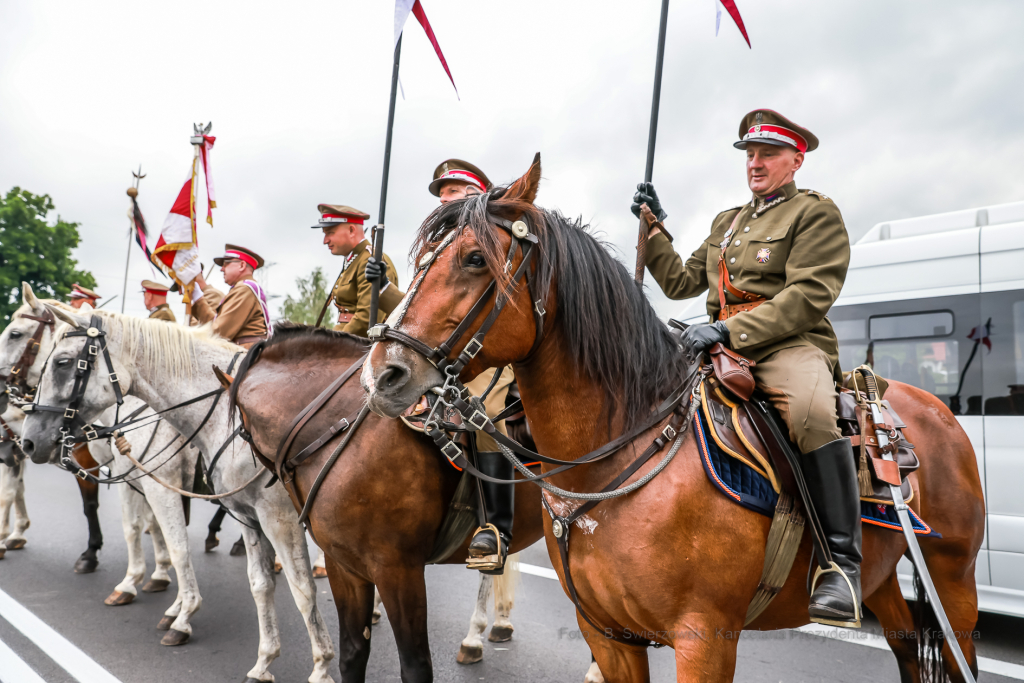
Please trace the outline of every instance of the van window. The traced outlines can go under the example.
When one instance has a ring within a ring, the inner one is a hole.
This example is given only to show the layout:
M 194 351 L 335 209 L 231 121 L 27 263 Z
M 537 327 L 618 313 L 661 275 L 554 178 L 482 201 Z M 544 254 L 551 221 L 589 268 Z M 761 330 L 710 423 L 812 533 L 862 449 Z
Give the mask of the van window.
M 984 374 L 984 411 L 986 415 L 1024 415 L 1024 291 L 1015 291 L 987 293 L 982 295 L 982 312 L 985 324 L 978 327 L 979 355 L 983 356 Z
M 953 313 L 949 311 L 934 311 L 930 312 L 883 316 L 871 316 L 870 321 L 870 338 L 874 340 L 947 336 L 953 333 Z

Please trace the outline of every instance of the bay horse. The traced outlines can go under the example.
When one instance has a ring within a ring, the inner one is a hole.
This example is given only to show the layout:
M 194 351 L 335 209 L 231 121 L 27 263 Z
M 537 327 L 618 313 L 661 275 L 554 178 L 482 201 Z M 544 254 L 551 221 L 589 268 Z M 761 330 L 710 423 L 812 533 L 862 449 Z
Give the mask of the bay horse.
M 513 364 L 538 451 L 562 462 L 579 458 L 640 426 L 665 397 L 679 390 L 689 371 L 674 340 L 624 266 L 579 223 L 533 205 L 541 176 L 539 155 L 527 173 L 510 186 L 440 207 L 425 221 L 419 232 L 418 251 L 433 266 L 419 271 L 406 297 L 386 324 L 422 349 L 434 349 L 456 329 L 487 291 L 509 297 L 461 378 L 470 379 L 484 368 Z M 578 614 L 578 622 L 607 681 L 649 681 L 647 642 L 674 647 L 678 680 L 730 681 L 734 674 L 738 637 L 761 576 L 770 519 L 732 503 L 712 486 L 703 469 L 691 429 L 685 429 L 680 451 L 658 476 L 631 494 L 601 503 L 572 527 L 568 557 L 580 604 L 598 630 Z M 943 537 L 920 539 L 924 555 L 963 652 L 976 676 L 977 662 L 972 633 L 978 615 L 974 564 L 984 533 L 984 502 L 976 459 L 967 437 L 949 410 L 934 395 L 893 381 L 885 395 L 907 424 L 922 466 L 910 479 L 915 492 L 911 507 Z M 925 624 L 914 618 L 900 591 L 895 568 L 908 547 L 902 535 L 867 525 L 863 530 L 863 597 L 880 621 L 897 660 L 902 681 L 920 681 L 933 673 L 918 645 Z M 419 351 L 383 331 L 364 366 L 362 378 L 372 410 L 393 418 L 445 380 L 443 374 Z M 794 628 L 809 623 L 806 572 L 812 561 L 810 535 L 805 535 L 785 586 L 749 630 Z M 598 492 L 627 468 L 667 424 L 667 417 L 610 457 L 556 474 L 550 482 L 569 492 Z M 534 286 L 517 286 L 512 277 L 522 262 L 527 231 L 537 239 L 530 269 Z M 551 523 L 545 525 L 545 541 L 563 588 L 568 585 Z M 568 515 L 580 502 L 544 492 L 553 514 Z M 496 305 L 493 293 L 462 339 L 469 340 Z M 626 481 L 634 482 L 652 470 L 661 457 L 652 458 Z M 940 653 L 954 680 L 960 680 L 948 646 Z M 514 221 L 524 221 L 519 249 L 512 253 Z M 441 357 L 450 358 L 463 349 L 460 343 Z M 541 335 L 534 313 L 544 311 Z M 620 640 L 627 631 L 637 636 L 629 643 Z
M 338 657 L 344 683 L 364 682 L 370 650 L 370 614 L 376 584 L 397 641 L 403 682 L 410 683 L 434 680 L 428 635 L 427 600 L 424 569 L 459 482 L 459 473 L 441 456 L 430 439 L 400 422 L 368 413 L 326 475 L 308 517 L 312 535 L 325 554 L 328 576 L 339 618 Z M 370 342 L 354 335 L 303 326 L 277 326 L 271 339 L 252 348 L 231 385 L 231 399 L 238 408 L 259 458 L 269 467 L 295 416 L 366 355 Z M 289 454 L 293 456 L 345 416 L 352 423 L 365 402 L 365 393 L 353 375 L 305 426 Z M 529 546 L 541 537 L 539 490 L 517 490 L 511 554 Z M 302 510 L 314 480 L 348 431 L 333 436 L 294 471 L 294 478 L 285 486 L 296 510 Z M 478 662 L 483 652 L 480 636 L 487 625 L 486 604 L 492 578 L 481 576 L 475 613 L 459 654 L 460 663 Z M 494 579 L 497 618 L 491 632 L 491 641 L 507 640 L 513 631 L 507 618 L 514 586 L 511 577 L 499 576 Z M 469 537 L 442 563 L 463 565 L 468 555 Z M 466 584 L 476 580 L 475 574 L 466 574 Z
M 52 462 L 59 458 L 64 412 L 73 402 L 87 424 L 116 403 L 117 397 L 102 354 L 93 357 L 92 370 L 76 390 L 78 362 L 89 358 L 85 339 L 96 339 L 109 355 L 121 393 L 138 398 L 155 411 L 164 411 L 163 420 L 179 434 L 189 436 L 201 453 L 211 486 L 220 493 L 241 489 L 222 501 L 241 523 L 248 562 L 248 581 L 257 609 L 259 632 L 258 658 L 246 676 L 250 682 L 275 680 L 268 667 L 280 655 L 281 643 L 274 601 L 275 584 L 274 561 L 276 550 L 293 598 L 303 618 L 311 644 L 313 670 L 307 681 L 314 683 L 333 681 L 327 670 L 334 653 L 333 644 L 317 605 L 304 532 L 282 486 L 264 487 L 272 479 L 254 459 L 251 450 L 233 428 L 226 399 L 212 403 L 219 384 L 211 369 L 214 364 L 226 368 L 246 350 L 213 334 L 211 326 L 191 328 L 99 310 L 84 313 L 61 305 L 45 304 L 60 322 L 55 334 L 57 340 L 41 378 L 36 397 L 37 406 L 25 420 L 22 448 L 35 463 Z M 172 624 L 168 633 L 184 642 L 189 634 L 178 633 Z M 210 465 L 218 452 L 221 458 L 214 469 Z M 206 395 L 196 403 L 189 400 Z

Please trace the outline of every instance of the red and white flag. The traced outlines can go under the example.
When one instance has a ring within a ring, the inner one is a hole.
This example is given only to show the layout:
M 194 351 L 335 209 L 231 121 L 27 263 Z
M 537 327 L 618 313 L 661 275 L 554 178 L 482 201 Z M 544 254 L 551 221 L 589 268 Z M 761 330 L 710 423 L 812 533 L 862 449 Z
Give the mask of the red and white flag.
M 216 206 L 213 194 L 213 185 L 209 170 L 209 153 L 213 146 L 214 138 L 203 134 L 198 141 L 194 138 L 194 156 L 186 179 L 161 229 L 160 236 L 152 254 L 152 261 L 177 283 L 187 305 L 195 300 L 194 279 L 201 271 L 195 217 L 196 189 L 199 167 L 203 167 L 206 184 L 208 204 L 207 221 L 212 225 L 212 209 Z
M 423 28 L 453 86 L 458 94 L 458 90 L 444 56 L 420 1 L 421 0 L 396 0 L 394 30 L 394 45 L 396 46 L 403 32 L 404 26 L 410 13 L 414 14 L 420 24 Z
M 749 47 L 751 47 L 750 41 L 744 23 L 734 0 L 715 0 L 716 10 L 716 37 L 718 34 L 721 18 L 721 7 L 724 6 L 732 19 L 733 19 Z

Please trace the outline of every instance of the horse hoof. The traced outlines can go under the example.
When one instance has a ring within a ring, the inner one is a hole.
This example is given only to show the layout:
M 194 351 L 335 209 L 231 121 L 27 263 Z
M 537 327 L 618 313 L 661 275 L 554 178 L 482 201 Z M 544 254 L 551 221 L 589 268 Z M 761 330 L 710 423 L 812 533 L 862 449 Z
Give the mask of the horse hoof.
M 157 626 L 157 629 L 163 631 L 168 631 L 175 620 L 177 616 L 172 616 L 164 615 L 161 619 Z
M 219 539 L 215 536 L 211 537 L 208 537 L 205 542 L 205 552 L 209 553 L 219 546 Z
M 268 683 L 268 681 L 264 681 L 257 679 L 249 677 L 245 679 L 244 683 Z
M 95 572 L 98 566 L 98 560 L 93 558 L 81 558 L 74 564 L 74 573 L 79 574 L 86 574 Z
M 130 604 L 136 596 L 132 593 L 122 592 L 116 590 L 104 600 L 104 604 L 108 606 L 121 606 Z
M 246 554 L 244 542 L 241 538 L 236 542 L 234 543 L 229 553 L 232 556 L 243 556 Z
M 27 539 L 16 539 L 12 540 L 8 540 L 4 542 L 7 550 L 16 550 L 23 549 L 27 543 Z
M 460 664 L 474 664 L 483 660 L 483 646 L 467 647 L 466 645 L 462 645 L 457 656 L 457 662 Z
M 169 629 L 160 642 L 161 645 L 170 647 L 182 645 L 188 642 L 190 638 L 190 634 L 175 630 L 176 629 Z
M 327 576 L 327 572 L 325 568 L 321 567 L 313 567 L 313 576 L 315 579 L 326 578 Z M 281 571 L 278 569 L 279 565 L 275 565 L 275 570 Z
M 488 641 L 495 643 L 510 641 L 512 639 L 514 630 L 512 626 L 498 626 L 496 625 L 492 627 L 488 637 Z
M 372 613 L 371 625 L 376 625 L 381 621 L 382 613 L 378 610 Z
M 145 583 L 141 589 L 144 592 L 148 593 L 165 592 L 170 584 L 170 580 L 156 579 L 151 579 Z
M 5 555 L 6 549 L 4 546 L 0 545 L 0 559 L 3 559 L 4 555 Z

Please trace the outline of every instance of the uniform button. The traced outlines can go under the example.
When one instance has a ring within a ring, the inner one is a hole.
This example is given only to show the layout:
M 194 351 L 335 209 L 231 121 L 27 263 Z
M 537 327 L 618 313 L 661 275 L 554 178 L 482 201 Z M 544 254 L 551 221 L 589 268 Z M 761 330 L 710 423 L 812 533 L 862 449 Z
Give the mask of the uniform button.
M 737 239 L 734 243 L 734 246 L 740 246 L 741 242 L 741 241 Z
M 730 263 L 735 263 L 736 260 L 734 256 L 733 258 L 730 259 Z
M 734 280 L 735 279 L 735 275 L 730 274 L 732 275 L 730 275 L 730 280 Z
M 740 335 L 740 341 L 746 341 L 747 339 L 747 334 L 744 333 Z
M 772 236 L 771 238 L 770 236 L 766 238 L 767 241 L 771 241 L 772 240 Z
M 744 228 L 744 232 L 748 232 L 750 231 L 750 227 L 748 226 Z

